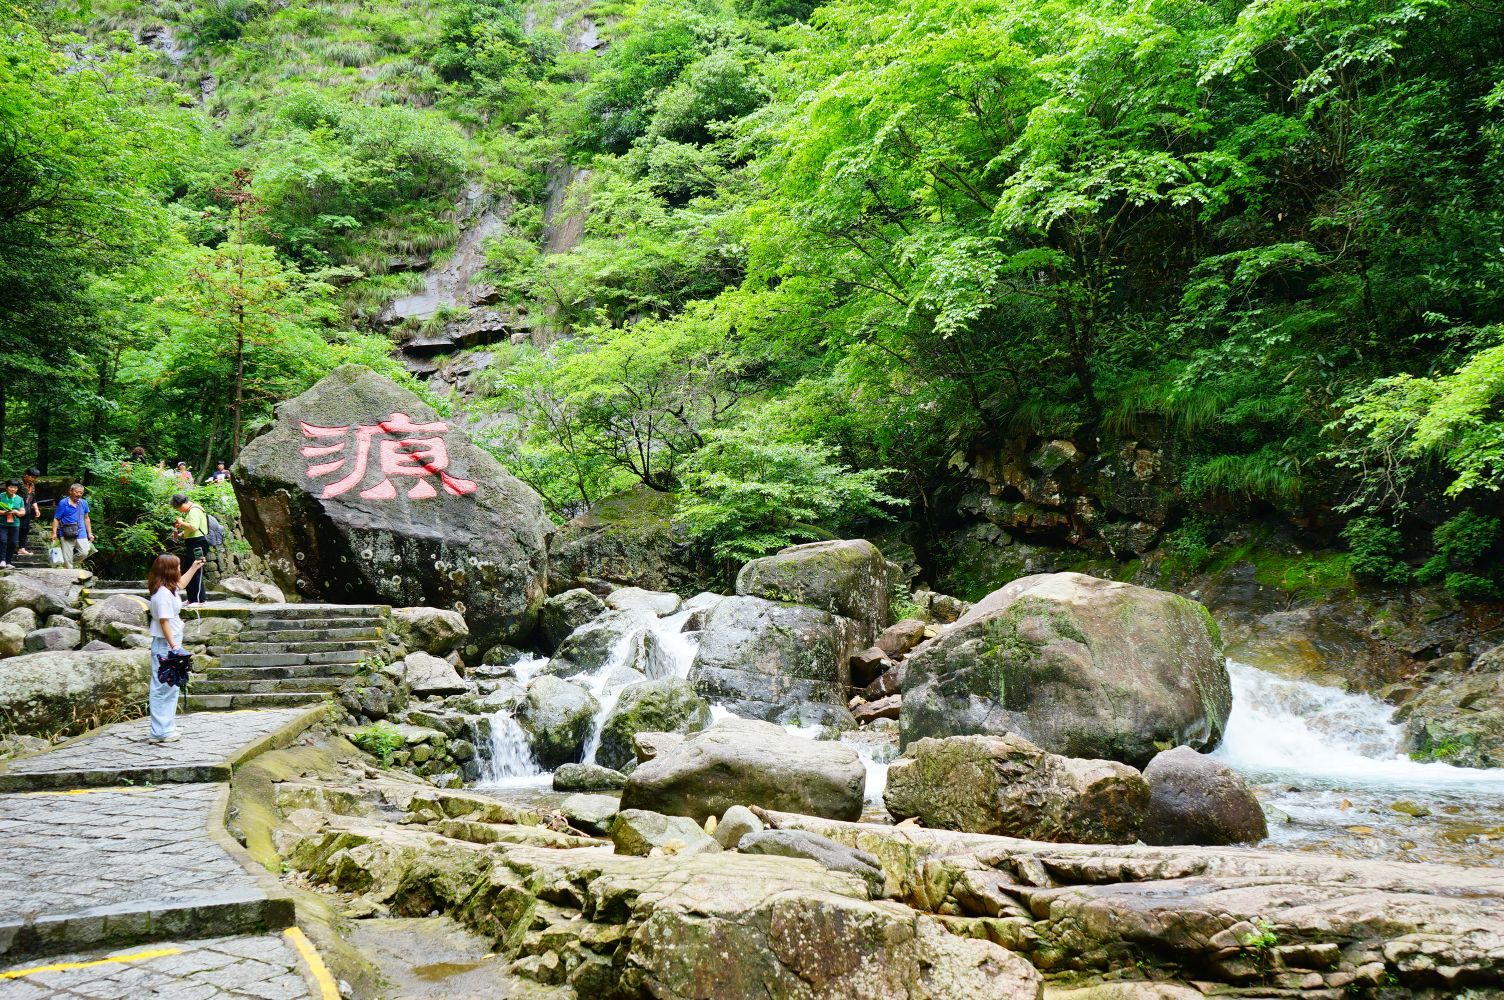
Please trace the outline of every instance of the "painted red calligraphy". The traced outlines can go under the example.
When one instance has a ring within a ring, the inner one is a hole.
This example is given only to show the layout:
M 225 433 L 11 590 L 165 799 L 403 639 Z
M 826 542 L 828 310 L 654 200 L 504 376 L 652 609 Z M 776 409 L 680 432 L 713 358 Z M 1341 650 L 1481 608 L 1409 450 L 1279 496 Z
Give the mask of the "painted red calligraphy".
M 343 473 L 337 478 L 325 483 L 320 498 L 328 499 L 340 496 L 366 483 L 372 465 L 373 451 L 380 481 L 357 492 L 361 498 L 376 500 L 397 498 L 398 488 L 392 477 L 415 479 L 405 493 L 411 499 L 426 499 L 439 495 L 431 479 L 437 479 L 440 487 L 453 496 L 464 496 L 479 489 L 476 483 L 447 474 L 450 458 L 443 435 L 449 430 L 447 422 L 416 423 L 405 413 L 395 412 L 376 424 L 326 427 L 300 422 L 304 435 L 315 442 L 299 449 L 304 457 L 316 460 L 306 471 L 312 479 Z

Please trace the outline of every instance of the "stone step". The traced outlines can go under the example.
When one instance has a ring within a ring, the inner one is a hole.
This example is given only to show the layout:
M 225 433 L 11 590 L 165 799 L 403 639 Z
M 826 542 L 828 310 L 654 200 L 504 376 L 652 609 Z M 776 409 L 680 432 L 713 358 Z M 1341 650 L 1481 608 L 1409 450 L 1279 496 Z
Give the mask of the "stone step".
M 140 586 L 121 588 L 102 588 L 90 585 L 85 588 L 85 596 L 90 600 L 97 603 L 117 595 L 127 595 L 147 599 L 148 593 L 144 586 Z M 219 602 L 226 601 L 231 599 L 229 595 L 208 592 L 205 599 L 210 602 Z
M 266 630 L 258 628 L 253 624 L 236 637 L 244 642 L 261 643 L 290 643 L 377 640 L 381 637 L 379 629 L 372 627 L 363 627 L 315 629 L 286 629 Z
M 199 711 L 260 708 L 307 705 L 327 700 L 327 693 L 320 691 L 287 691 L 252 693 L 206 694 L 193 694 L 190 685 L 190 692 L 187 697 L 187 706 L 190 711 Z
M 381 650 L 381 644 L 362 639 L 357 642 L 234 642 L 209 648 L 209 652 L 215 656 L 235 656 L 240 653 L 252 656 L 282 656 L 287 653 L 359 653 L 353 660 L 325 660 L 326 663 L 354 663 Z
M 252 619 L 248 622 L 244 635 L 257 632 L 346 628 L 379 628 L 385 623 L 384 619 L 372 616 L 349 616 L 345 617 L 311 618 L 305 619 L 272 619 L 268 620 Z
M 293 605 L 282 605 L 260 606 L 252 609 L 249 619 L 253 624 L 269 619 L 296 619 L 325 618 L 335 616 L 374 618 L 386 617 L 389 612 L 389 607 L 380 605 L 341 605 L 319 604 Z
M 370 651 L 337 649 L 320 652 L 277 652 L 229 652 L 219 656 L 219 664 L 224 667 L 278 667 L 311 664 L 329 665 L 334 664 L 356 664 L 374 654 Z
M 344 677 L 314 675 L 285 678 L 268 677 L 254 680 L 205 680 L 192 682 L 191 693 L 195 695 L 224 694 L 247 694 L 293 692 L 331 692 L 339 688 L 345 681 Z
M 145 579 L 127 580 L 116 580 L 95 578 L 89 585 L 89 589 L 108 589 L 112 590 L 125 589 L 145 589 Z
M 343 663 L 310 663 L 264 666 L 223 666 L 210 668 L 202 674 L 205 679 L 213 681 L 251 681 L 272 678 L 331 677 L 347 678 L 359 672 L 357 662 Z

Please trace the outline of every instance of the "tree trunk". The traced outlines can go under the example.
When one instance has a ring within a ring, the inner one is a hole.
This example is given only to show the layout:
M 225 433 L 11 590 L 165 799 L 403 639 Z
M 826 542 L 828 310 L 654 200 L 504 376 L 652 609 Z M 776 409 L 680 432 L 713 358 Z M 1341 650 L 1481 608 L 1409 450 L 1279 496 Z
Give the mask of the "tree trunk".
M 37 449 L 36 458 L 37 466 L 44 475 L 50 472 L 51 410 L 51 399 L 44 398 L 39 401 L 35 416 L 34 424 L 37 438 Z
M 216 410 L 212 421 L 202 465 L 197 478 L 200 482 L 207 478 L 213 464 L 213 452 L 215 440 L 220 426 L 222 411 Z
M 233 417 L 231 461 L 237 459 L 241 447 L 243 394 L 244 388 L 244 333 L 243 324 L 237 328 L 236 345 L 235 394 L 233 408 Z

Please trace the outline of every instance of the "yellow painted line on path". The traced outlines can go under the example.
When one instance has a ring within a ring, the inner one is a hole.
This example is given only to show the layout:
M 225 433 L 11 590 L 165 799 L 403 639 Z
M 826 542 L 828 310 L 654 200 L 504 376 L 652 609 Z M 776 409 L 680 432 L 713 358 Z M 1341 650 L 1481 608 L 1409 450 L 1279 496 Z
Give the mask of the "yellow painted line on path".
M 317 950 L 299 927 L 294 926 L 284 929 L 284 936 L 304 960 L 320 991 L 320 1000 L 340 1000 L 341 995 L 337 984 Z
M 182 948 L 167 948 L 126 954 L 92 961 L 65 963 L 58 963 L 4 972 L 0 972 L 0 980 L 15 979 L 36 974 L 77 970 L 112 964 L 123 964 L 150 960 L 182 954 Z
M 158 791 L 160 786 L 135 785 L 137 786 L 118 786 L 57 790 L 46 790 L 11 793 L 23 797 L 96 794 L 101 793 L 148 793 Z

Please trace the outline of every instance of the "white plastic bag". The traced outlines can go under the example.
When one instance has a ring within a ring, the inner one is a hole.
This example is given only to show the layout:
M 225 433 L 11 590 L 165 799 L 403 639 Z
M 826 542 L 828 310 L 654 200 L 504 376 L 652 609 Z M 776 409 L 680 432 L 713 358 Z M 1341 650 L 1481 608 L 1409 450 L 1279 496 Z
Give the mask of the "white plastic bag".
M 60 546 L 54 545 L 48 549 L 48 555 L 51 566 L 60 566 L 64 563 L 64 558 L 62 550 Z

